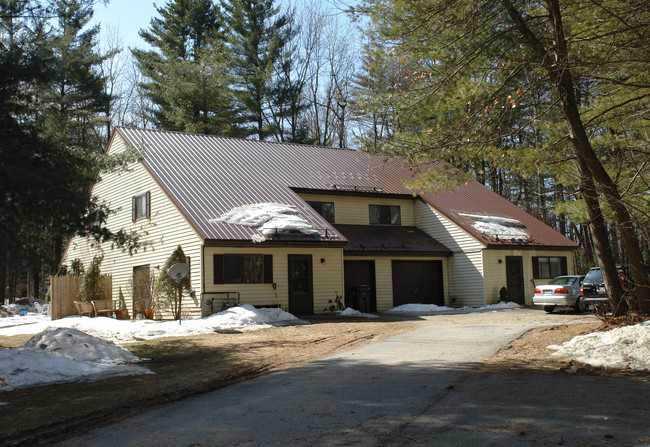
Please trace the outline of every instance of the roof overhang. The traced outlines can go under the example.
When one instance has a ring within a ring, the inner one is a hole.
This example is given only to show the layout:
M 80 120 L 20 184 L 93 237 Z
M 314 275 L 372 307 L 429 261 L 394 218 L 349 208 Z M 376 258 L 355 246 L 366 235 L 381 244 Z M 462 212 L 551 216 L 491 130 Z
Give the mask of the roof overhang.
M 357 256 L 364 256 L 368 255 L 377 256 L 433 256 L 444 257 L 453 255 L 452 251 L 434 239 L 419 228 L 412 226 L 375 225 L 348 225 L 338 224 L 333 226 L 348 240 L 348 244 L 344 247 L 344 255 Z

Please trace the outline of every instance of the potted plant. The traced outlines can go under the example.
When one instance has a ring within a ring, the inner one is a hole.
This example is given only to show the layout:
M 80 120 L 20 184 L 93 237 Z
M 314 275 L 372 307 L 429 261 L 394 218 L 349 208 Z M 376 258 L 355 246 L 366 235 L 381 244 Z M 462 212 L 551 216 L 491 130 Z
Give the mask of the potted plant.
M 120 306 L 115 311 L 116 318 L 121 320 L 128 319 L 128 311 L 127 311 L 125 299 L 120 285 L 119 290 L 119 302 L 118 306 Z

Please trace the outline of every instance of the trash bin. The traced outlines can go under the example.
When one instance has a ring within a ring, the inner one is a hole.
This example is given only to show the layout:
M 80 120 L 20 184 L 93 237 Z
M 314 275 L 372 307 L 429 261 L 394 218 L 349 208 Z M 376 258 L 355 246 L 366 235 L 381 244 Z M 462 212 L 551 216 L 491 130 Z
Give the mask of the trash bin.
M 371 307 L 370 298 L 371 288 L 367 285 L 361 285 L 356 288 L 356 294 L 359 307 L 357 309 L 361 312 L 371 312 Z

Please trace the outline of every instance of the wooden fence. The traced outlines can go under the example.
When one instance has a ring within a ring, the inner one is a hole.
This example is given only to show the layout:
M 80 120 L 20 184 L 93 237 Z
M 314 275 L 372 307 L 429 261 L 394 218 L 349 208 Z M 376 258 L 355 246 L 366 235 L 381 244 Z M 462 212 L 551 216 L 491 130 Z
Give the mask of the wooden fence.
M 83 280 L 83 276 L 50 276 L 51 292 L 51 298 L 52 320 L 63 318 L 72 315 L 77 315 L 77 311 L 74 302 L 81 287 Z M 104 295 L 96 299 L 104 299 L 108 300 L 112 299 L 112 277 L 109 275 L 101 275 L 104 282 Z

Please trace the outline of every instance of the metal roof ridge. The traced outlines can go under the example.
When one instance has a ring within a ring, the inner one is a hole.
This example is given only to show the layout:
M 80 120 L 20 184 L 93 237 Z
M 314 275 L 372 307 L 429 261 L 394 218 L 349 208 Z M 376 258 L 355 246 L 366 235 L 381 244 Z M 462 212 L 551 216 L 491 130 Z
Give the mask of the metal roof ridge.
M 347 151 L 361 154 L 362 153 L 369 155 L 380 155 L 367 152 L 361 152 L 355 149 L 347 148 L 340 148 L 332 146 L 314 145 L 310 145 L 301 143 L 259 140 L 250 139 L 238 137 L 227 136 L 212 134 L 205 134 L 194 132 L 179 131 L 162 129 L 147 129 L 130 126 L 115 126 L 115 132 L 122 129 L 143 132 L 174 134 L 192 136 L 221 139 L 226 140 L 231 140 L 243 142 L 249 142 L 255 144 L 268 144 L 292 146 L 304 148 L 324 149 L 338 151 Z

